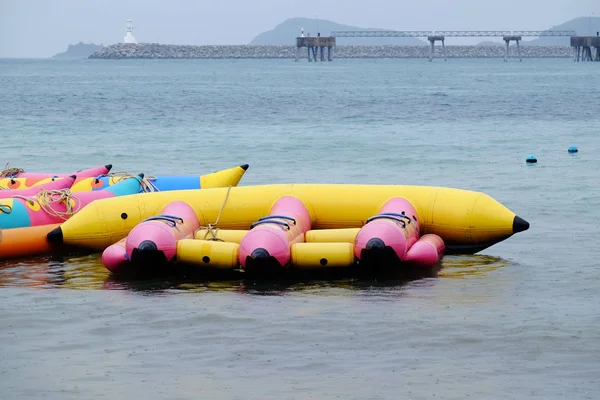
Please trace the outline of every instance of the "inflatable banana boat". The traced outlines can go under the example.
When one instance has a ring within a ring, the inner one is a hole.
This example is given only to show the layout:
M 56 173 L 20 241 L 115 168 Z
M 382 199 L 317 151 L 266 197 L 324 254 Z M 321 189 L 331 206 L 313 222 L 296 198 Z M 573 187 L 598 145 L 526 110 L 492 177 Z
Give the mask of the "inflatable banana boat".
M 369 217 L 377 214 L 383 205 L 392 198 L 401 197 L 410 202 L 420 216 L 420 230 L 422 235 L 435 234 L 444 241 L 446 254 L 461 253 L 475 253 L 506 239 L 514 234 L 529 229 L 529 223 L 486 194 L 474 191 L 442 187 L 390 185 L 323 184 L 275 184 L 237 187 L 147 193 L 95 201 L 48 234 L 48 240 L 52 243 L 59 243 L 91 249 L 102 250 L 126 236 L 142 220 L 157 214 L 170 202 L 183 201 L 192 206 L 202 226 L 206 226 L 218 220 L 219 229 L 246 230 L 255 222 L 267 214 L 277 200 L 285 196 L 293 196 L 301 200 L 309 212 L 311 229 L 362 228 Z
M 64 200 L 68 198 L 72 200 L 70 206 L 71 211 L 81 210 L 85 204 L 103 197 L 103 193 L 108 193 L 120 189 L 122 183 L 131 178 L 120 176 L 110 179 L 110 185 L 102 189 L 92 188 L 96 178 L 85 178 L 81 180 L 77 178 L 70 188 L 71 195 L 62 198 L 63 206 L 53 206 L 49 214 L 41 208 L 48 209 L 45 203 L 40 204 L 38 199 L 34 196 L 29 200 L 13 196 L 20 193 L 23 198 L 30 192 L 18 192 L 28 188 L 0 191 L 0 259 L 47 253 L 52 251 L 52 247 L 46 238 L 49 233 L 67 218 L 61 218 L 60 215 L 72 218 L 66 211 Z M 231 168 L 200 176 L 185 177 L 189 186 L 207 188 L 236 186 L 247 170 L 248 165 L 242 165 Z M 44 178 L 40 180 L 36 178 L 13 178 L 17 181 L 35 180 L 36 185 L 29 187 L 37 193 L 43 189 L 47 189 L 46 185 L 65 179 L 71 179 L 71 177 L 63 178 Z M 168 190 L 173 182 L 167 175 L 161 188 Z M 125 194 L 132 194 L 139 193 L 141 186 L 136 180 L 133 190 Z M 78 185 L 79 191 L 74 192 L 74 185 Z M 56 200 L 57 195 L 55 191 L 52 197 Z M 81 198 L 89 200 L 82 203 Z
M 406 199 L 395 197 L 386 202 L 375 216 L 369 217 L 362 228 L 337 229 L 335 233 L 327 229 L 318 231 L 312 230 L 310 213 L 301 200 L 286 195 L 275 202 L 268 215 L 253 223 L 248 231 L 228 231 L 224 236 L 229 236 L 233 242 L 226 242 L 216 236 L 222 230 L 199 229 L 195 235 L 197 239 L 189 240 L 184 238 L 177 243 L 177 261 L 205 268 L 239 269 L 252 275 L 276 275 L 288 268 L 299 269 L 354 267 L 354 273 L 376 277 L 395 276 L 399 273 L 415 271 L 414 267 L 421 268 L 433 267 L 441 260 L 444 250 L 444 244 L 441 238 L 433 233 L 419 237 L 419 223 L 421 219 L 411 204 Z M 231 232 L 245 232 L 238 235 Z
M 60 223 L 74 215 L 86 206 L 96 200 L 105 198 L 138 194 L 144 175 L 140 173 L 138 176 L 126 179 L 119 183 L 97 192 L 88 192 L 73 194 L 67 189 L 49 191 L 35 197 L 15 197 L 0 199 L 0 228 L 7 229 Z
M 248 168 L 248 164 L 217 171 L 212 173 L 201 175 L 168 175 L 152 177 L 146 176 L 145 183 L 140 187 L 140 192 L 147 191 L 165 191 L 195 189 L 234 186 L 238 184 Z M 106 174 L 90 175 L 87 173 L 83 176 L 77 175 L 77 178 L 70 188 L 72 192 L 79 192 L 98 191 L 120 182 L 124 179 L 133 176 L 128 174 L 116 174 L 110 177 Z M 0 187 L 12 190 L 30 188 L 47 184 L 63 177 L 51 176 L 37 176 L 25 177 L 4 178 L 0 179 Z M 99 169 L 94 169 L 89 171 L 96 171 Z M 1 196 L 4 191 L 0 191 Z
M 0 190 L 0 199 L 4 199 L 14 197 L 18 197 L 35 196 L 43 190 L 56 190 L 67 189 L 71 187 L 75 181 L 77 177 L 74 175 L 62 178 L 56 178 L 48 179 L 47 184 L 44 179 L 44 181 L 38 185 L 35 185 L 28 188 L 18 189 L 12 189 Z
M 46 240 L 48 233 L 89 204 L 96 200 L 111 197 L 137 194 L 143 178 L 143 173 L 135 177 L 127 179 L 102 191 L 73 194 L 67 189 L 61 189 L 41 192 L 35 196 L 6 198 L 0 200 L 0 259 L 38 254 L 51 251 L 51 244 Z
M 111 163 L 106 165 L 77 171 L 73 173 L 63 174 L 40 172 L 25 172 L 20 168 L 11 168 L 0 172 L 0 187 L 6 187 L 7 182 L 16 187 L 7 187 L 12 189 L 18 189 L 22 184 L 25 187 L 33 186 L 38 181 L 47 179 L 69 177 L 67 176 L 76 175 L 79 179 L 83 178 L 94 177 L 108 174 L 112 167 Z

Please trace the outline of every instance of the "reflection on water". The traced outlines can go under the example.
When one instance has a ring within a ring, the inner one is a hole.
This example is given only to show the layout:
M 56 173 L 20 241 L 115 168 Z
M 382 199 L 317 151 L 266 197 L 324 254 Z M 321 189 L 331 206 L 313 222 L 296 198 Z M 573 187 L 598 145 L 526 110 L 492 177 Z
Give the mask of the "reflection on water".
M 390 279 L 381 281 L 370 279 L 356 279 L 350 276 L 332 275 L 328 272 L 299 276 L 284 280 L 268 281 L 239 278 L 239 274 L 201 275 L 190 273 L 190 269 L 159 278 L 137 277 L 133 276 L 121 277 L 111 275 L 102 264 L 100 254 L 61 258 L 38 257 L 19 261 L 0 261 L 0 286 L 14 286 L 44 288 L 63 288 L 83 290 L 129 290 L 150 293 L 154 295 L 161 293 L 223 291 L 264 295 L 281 295 L 292 291 L 296 292 L 319 293 L 330 292 L 332 288 L 365 291 L 404 286 L 410 281 L 412 286 L 436 284 L 437 278 L 465 278 L 482 277 L 491 272 L 513 264 L 509 261 L 498 257 L 482 255 L 460 255 L 446 256 L 440 268 L 409 279 Z
M 449 278 L 461 278 L 481 276 L 496 270 L 513 264 L 513 263 L 507 260 L 497 257 L 482 255 L 464 255 L 462 256 L 446 256 L 443 261 L 443 267 L 438 273 L 438 277 Z

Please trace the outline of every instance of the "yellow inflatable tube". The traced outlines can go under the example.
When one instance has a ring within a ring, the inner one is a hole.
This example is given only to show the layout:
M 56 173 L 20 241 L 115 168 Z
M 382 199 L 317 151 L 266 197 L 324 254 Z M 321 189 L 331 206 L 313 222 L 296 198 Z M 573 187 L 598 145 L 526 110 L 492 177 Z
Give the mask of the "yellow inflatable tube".
M 235 269 L 240 267 L 239 256 L 239 244 L 233 242 L 191 239 L 182 239 L 177 242 L 177 262 L 204 267 L 222 269 Z M 290 247 L 291 253 L 290 264 L 299 269 L 328 268 L 344 268 L 349 267 L 355 262 L 353 243 L 342 243 L 328 242 L 326 243 L 295 243 Z
M 415 206 L 422 229 L 421 234 L 432 233 L 439 235 L 446 244 L 446 253 L 474 253 L 506 239 L 515 233 L 528 229 L 530 224 L 488 195 L 480 192 L 442 187 L 390 185 L 326 184 L 274 184 L 264 185 L 148 193 L 132 195 L 94 201 L 47 235 L 50 243 L 59 243 L 93 249 L 102 250 L 127 235 L 131 229 L 144 219 L 157 214 L 167 204 L 176 200 L 184 201 L 194 208 L 202 225 L 206 226 L 218 220 L 218 228 L 239 230 L 248 229 L 253 222 L 268 214 L 271 205 L 282 196 L 296 196 L 304 202 L 311 215 L 313 229 L 358 228 L 363 226 L 367 218 L 377 214 L 381 206 L 392 197 L 404 197 Z

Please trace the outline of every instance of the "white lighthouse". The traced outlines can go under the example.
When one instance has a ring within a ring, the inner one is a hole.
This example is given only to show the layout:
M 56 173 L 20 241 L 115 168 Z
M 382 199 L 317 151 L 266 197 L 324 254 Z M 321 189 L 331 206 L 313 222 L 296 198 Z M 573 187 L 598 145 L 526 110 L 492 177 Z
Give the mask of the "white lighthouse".
M 126 33 L 124 39 L 124 43 L 130 43 L 135 44 L 137 43 L 135 38 L 133 35 L 132 30 L 133 32 L 132 19 L 131 21 L 130 19 L 126 21 Z

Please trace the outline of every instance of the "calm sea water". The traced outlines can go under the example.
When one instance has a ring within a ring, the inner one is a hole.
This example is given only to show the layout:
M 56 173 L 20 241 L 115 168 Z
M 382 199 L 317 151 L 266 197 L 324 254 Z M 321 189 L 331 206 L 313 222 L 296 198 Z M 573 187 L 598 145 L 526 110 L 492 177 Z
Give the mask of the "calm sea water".
M 240 184 L 301 182 L 421 184 L 459 187 L 487 192 L 532 224 L 530 229 L 475 255 L 445 257 L 439 276 L 407 282 L 313 281 L 290 283 L 167 281 L 117 281 L 109 276 L 96 254 L 55 261 L 45 257 L 0 262 L 0 398 L 101 399 L 106 398 L 187 399 L 191 398 L 232 399 L 462 399 L 466 398 L 505 399 L 597 399 L 600 386 L 600 267 L 597 257 L 600 217 L 600 139 L 600 64 L 557 59 L 504 63 L 500 60 L 343 60 L 314 64 L 286 60 L 104 61 L 0 60 L 0 162 L 29 170 L 67 172 L 112 162 L 115 171 L 153 174 L 201 174 L 246 163 L 251 166 Z M 523 160 L 532 153 L 540 163 L 528 167 Z M 579 146 L 579 154 L 566 154 L 570 145 Z

